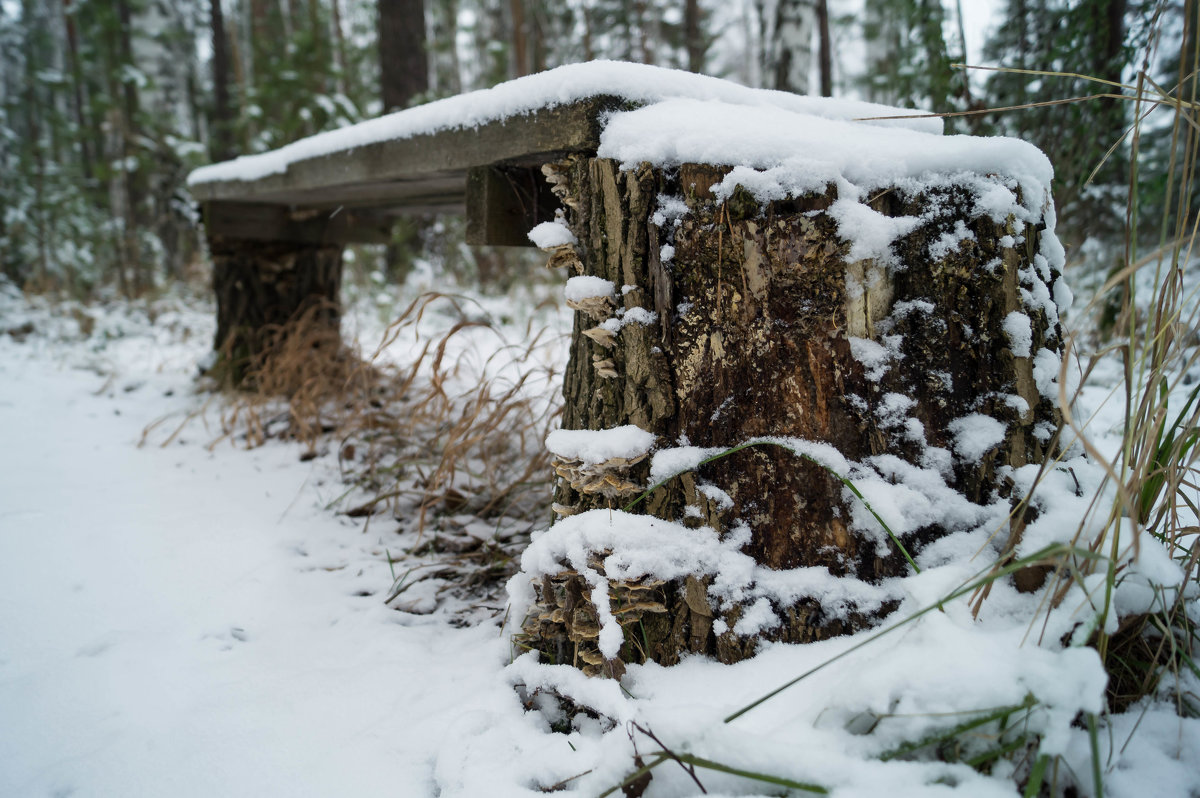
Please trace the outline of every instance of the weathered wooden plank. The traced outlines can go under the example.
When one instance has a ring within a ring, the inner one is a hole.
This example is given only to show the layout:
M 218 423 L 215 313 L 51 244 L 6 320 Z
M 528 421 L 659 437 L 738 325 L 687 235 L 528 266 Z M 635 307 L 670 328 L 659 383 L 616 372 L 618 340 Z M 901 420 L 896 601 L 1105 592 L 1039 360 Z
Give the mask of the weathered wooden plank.
M 329 206 L 357 200 L 381 206 L 405 207 L 413 195 L 443 196 L 449 204 L 456 189 L 459 203 L 465 188 L 466 172 L 472 167 L 488 165 L 539 165 L 569 152 L 592 152 L 598 146 L 601 115 L 622 103 L 616 98 L 602 96 L 470 128 L 450 129 L 408 138 L 380 142 L 292 163 L 286 171 L 250 181 L 232 180 L 192 185 L 192 194 L 199 200 L 263 201 L 298 206 Z M 455 175 L 462 183 L 452 183 Z
M 393 220 L 383 214 L 352 209 L 295 209 L 280 205 L 248 202 L 217 201 L 203 203 L 202 210 L 207 234 L 210 240 L 217 238 L 298 243 L 303 244 L 388 243 Z
M 418 179 L 378 181 L 296 190 L 248 193 L 238 199 L 252 202 L 331 210 L 339 208 L 362 208 L 408 210 L 419 207 L 449 212 L 461 212 L 464 207 L 467 177 L 464 172 L 450 172 L 424 176 Z
M 533 246 L 526 233 L 540 222 L 552 220 L 559 203 L 538 167 L 511 166 L 507 167 L 484 166 L 472 168 L 468 177 L 466 197 L 467 218 L 466 243 L 474 245 Z

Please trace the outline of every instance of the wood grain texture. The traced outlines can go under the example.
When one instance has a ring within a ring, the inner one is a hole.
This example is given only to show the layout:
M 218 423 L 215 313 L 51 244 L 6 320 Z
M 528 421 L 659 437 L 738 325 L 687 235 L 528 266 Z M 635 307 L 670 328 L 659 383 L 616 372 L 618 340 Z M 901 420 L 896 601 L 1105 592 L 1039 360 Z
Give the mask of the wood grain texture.
M 620 103 L 611 97 L 596 97 L 472 127 L 456 128 L 400 139 L 388 140 L 294 162 L 284 172 L 246 181 L 238 180 L 200 183 L 191 187 L 192 196 L 201 201 L 225 200 L 266 202 L 307 207 L 331 207 L 339 204 L 368 203 L 376 207 L 403 206 L 419 195 L 426 204 L 436 197 L 448 205 L 463 205 L 467 171 L 472 167 L 490 165 L 539 165 L 571 152 L 594 152 L 599 142 L 600 116 Z M 372 188 L 369 196 L 362 195 L 364 185 Z

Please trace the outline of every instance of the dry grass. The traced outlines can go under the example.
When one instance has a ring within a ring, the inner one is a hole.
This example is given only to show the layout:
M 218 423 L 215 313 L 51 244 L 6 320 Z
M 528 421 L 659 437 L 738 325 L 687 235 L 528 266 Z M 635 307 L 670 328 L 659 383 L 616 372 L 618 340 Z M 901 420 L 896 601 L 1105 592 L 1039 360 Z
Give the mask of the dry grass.
M 469 318 L 456 297 L 430 292 L 413 301 L 388 328 L 371 355 L 364 355 L 357 343 L 343 344 L 321 316 L 322 308 L 312 308 L 287 324 L 268 331 L 266 349 L 248 365 L 241 390 L 227 393 L 220 403 L 220 434 L 209 446 L 229 440 L 252 449 L 274 438 L 302 442 L 305 461 L 334 450 L 346 489 L 330 506 L 352 517 L 396 519 L 402 530 L 415 530 L 417 543 L 404 553 L 414 557 L 397 576 L 389 601 L 421 580 L 437 578 L 457 592 L 491 600 L 511 573 L 532 529 L 549 521 L 553 474 L 543 442 L 561 412 L 561 374 L 537 360 L 548 334 L 528 328 L 516 343 L 506 340 L 498 326 Z M 432 338 L 421 329 L 435 310 L 458 319 L 447 330 Z M 403 364 L 390 361 L 388 352 L 400 341 L 415 353 Z M 492 533 L 482 537 L 463 517 L 487 521 Z M 203 416 L 203 410 L 190 417 L 165 440 L 170 443 L 182 427 Z
M 389 328 L 370 362 L 379 364 L 382 353 L 406 333 L 421 342 L 419 353 L 402 367 L 373 366 L 380 376 L 374 394 L 357 403 L 338 426 L 339 458 L 346 479 L 372 496 L 348 511 L 357 516 L 390 510 L 395 514 L 417 510 L 419 528 L 423 530 L 430 514 L 443 511 L 468 514 L 481 518 L 509 517 L 538 523 L 549 518 L 551 471 L 543 440 L 560 412 L 559 374 L 535 361 L 545 333 L 526 329 L 519 343 L 507 342 L 500 331 L 486 322 L 469 320 L 451 297 L 427 293 L 413 302 Z M 450 302 L 461 319 L 437 339 L 422 338 L 418 325 L 433 302 Z M 481 361 L 479 349 L 468 344 L 454 354 L 456 339 L 481 329 L 496 340 Z
M 353 415 L 357 403 L 377 390 L 382 377 L 372 365 L 362 360 L 355 348 L 342 345 L 337 330 L 326 321 L 329 310 L 328 304 L 313 304 L 285 325 L 273 325 L 264 331 L 263 348 L 246 363 L 240 387 L 222 411 L 221 424 L 224 434 L 214 445 L 227 436 L 236 436 L 249 447 L 261 446 L 270 437 L 285 437 L 301 441 L 314 454 L 323 437 Z M 231 359 L 228 351 L 220 353 L 225 360 Z
M 1041 566 L 1051 579 L 1048 605 L 1060 604 L 1074 585 L 1082 585 L 1091 574 L 1103 575 L 1100 589 L 1088 594 L 1095 618 L 1088 642 L 1099 651 L 1110 677 L 1108 696 L 1110 709 L 1118 711 L 1149 695 L 1164 696 L 1163 676 L 1189 670 L 1199 677 L 1200 632 L 1186 608 L 1200 581 L 1200 528 L 1193 525 L 1200 512 L 1200 387 L 1188 383 L 1200 365 L 1200 285 L 1186 273 L 1200 261 L 1200 221 L 1188 205 L 1197 192 L 1197 159 L 1200 154 L 1200 128 L 1195 119 L 1200 86 L 1200 48 L 1181 52 L 1179 81 L 1169 92 L 1154 84 L 1142 71 L 1123 99 L 1135 105 L 1132 125 L 1125 137 L 1130 146 L 1129 204 L 1126 217 L 1127 232 L 1121 265 L 1080 316 L 1089 320 L 1102 320 L 1106 306 L 1119 308 L 1109 341 L 1088 358 L 1078 378 L 1084 386 L 1102 360 L 1117 359 L 1124 376 L 1109 398 L 1126 408 L 1120 451 L 1105 451 L 1088 419 L 1075 416 L 1077 398 L 1067 395 L 1068 373 L 1080 361 L 1065 357 L 1059 378 L 1064 440 L 1077 440 L 1092 461 L 1104 468 L 1105 480 L 1072 542 L 1074 551 L 1090 551 L 1091 557 L 1062 556 Z M 1137 192 L 1142 129 L 1151 110 L 1173 112 L 1170 159 L 1164 181 L 1164 206 L 1178 209 L 1170 226 L 1164 218 L 1158 242 L 1145 254 L 1139 253 Z M 1107 619 L 1117 614 L 1112 598 L 1144 533 L 1160 541 L 1186 574 L 1181 588 L 1160 588 L 1156 605 L 1149 611 L 1115 619 L 1117 632 L 1105 632 Z M 1180 714 L 1200 715 L 1200 697 L 1182 693 L 1177 677 L 1172 697 Z M 1189 25 L 1200 24 L 1200 2 L 1188 0 L 1184 13 Z M 1076 354 L 1082 337 L 1074 336 L 1067 347 Z

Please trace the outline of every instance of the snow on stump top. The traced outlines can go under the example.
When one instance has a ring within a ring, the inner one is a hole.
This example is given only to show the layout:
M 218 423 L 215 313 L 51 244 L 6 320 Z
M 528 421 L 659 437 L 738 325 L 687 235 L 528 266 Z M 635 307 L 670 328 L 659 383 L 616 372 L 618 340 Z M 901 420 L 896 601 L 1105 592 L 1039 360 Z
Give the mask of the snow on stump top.
M 568 294 L 598 293 L 604 302 L 575 300 L 577 319 L 565 389 L 564 428 L 603 431 L 632 425 L 655 436 L 654 458 L 621 463 L 606 493 L 577 473 L 582 461 L 559 458 L 555 508 L 564 519 L 536 537 L 510 587 L 515 617 L 524 618 L 518 642 L 551 663 L 576 663 L 588 673 L 619 676 L 628 662 L 674 663 L 689 652 L 735 661 L 752 655 L 763 641 L 805 642 L 850 632 L 878 621 L 904 598 L 903 579 L 924 565 L 993 545 L 999 554 L 1019 547 L 1024 527 L 1022 475 L 1055 454 L 1062 312 L 1070 305 L 1049 191 L 1053 168 L 1036 147 L 1012 139 L 947 136 L 919 126 L 894 128 L 772 104 L 674 97 L 609 116 L 594 157 L 570 156 L 546 167 L 577 243 L 570 246 Z M 1018 587 L 1037 588 L 1043 572 L 1019 572 Z M 652 461 L 665 481 L 650 491 Z

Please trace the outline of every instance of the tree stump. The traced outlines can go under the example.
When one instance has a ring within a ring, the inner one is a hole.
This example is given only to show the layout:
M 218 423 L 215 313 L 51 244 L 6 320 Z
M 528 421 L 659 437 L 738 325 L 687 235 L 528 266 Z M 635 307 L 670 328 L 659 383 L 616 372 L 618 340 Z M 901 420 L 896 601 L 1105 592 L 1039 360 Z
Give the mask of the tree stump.
M 342 269 L 343 245 L 276 241 L 257 241 L 210 235 L 209 242 L 213 263 L 213 284 L 217 299 L 217 329 L 214 344 L 219 360 L 213 371 L 237 385 L 243 382 L 249 364 L 260 361 L 266 355 L 270 332 L 299 319 L 320 329 L 320 339 L 336 349 L 339 341 L 340 309 L 339 297 Z
M 687 445 L 713 452 L 765 437 L 800 441 L 807 457 L 776 446 L 753 446 L 677 476 L 630 510 L 714 535 L 772 573 L 824 573 L 866 586 L 853 598 L 836 602 L 815 594 L 769 599 L 774 622 L 740 634 L 738 622 L 765 607 L 715 596 L 716 572 L 662 576 L 605 577 L 619 551 L 611 544 L 549 567 L 528 564 L 513 586 L 529 607 L 518 642 L 554 662 L 572 662 L 593 673 L 619 674 L 625 661 L 673 663 L 690 651 L 734 661 L 751 655 L 761 640 L 803 642 L 851 632 L 875 621 L 899 602 L 868 588 L 909 572 L 912 557 L 961 524 L 1003 523 L 1014 497 L 1010 470 L 1048 458 L 1059 421 L 1055 401 L 1061 339 L 1055 295 L 1065 288 L 1043 250 L 1041 213 L 996 215 L 996 191 L 1020 200 L 1015 182 L 993 175 L 962 175 L 881 190 L 866 204 L 839 200 L 837 187 L 762 204 L 740 187 L 718 200 L 711 190 L 730 170 L 690 164 L 671 172 L 644 166 L 623 172 L 613 160 L 579 157 L 546 170 L 564 202 L 578 246 L 559 246 L 551 261 L 574 270 L 567 297 L 577 310 L 565 391 L 564 429 L 605 430 L 632 424 L 653 434 L 659 452 Z M 591 509 L 625 507 L 650 480 L 650 459 L 616 457 L 608 484 L 598 481 L 605 466 L 559 457 L 556 510 L 565 517 L 546 533 L 547 540 Z M 899 484 L 916 474 L 942 483 L 973 516 L 958 522 L 930 510 L 928 523 L 910 522 L 892 538 L 880 531 L 847 483 Z M 841 232 L 853 213 L 893 233 L 889 247 L 851 241 Z M 619 656 L 602 649 L 600 628 L 606 618 L 624 630 Z M 840 474 L 821 453 L 834 450 L 850 465 Z M 616 512 L 613 524 L 629 524 L 629 517 Z M 542 540 L 539 557 L 554 549 Z

